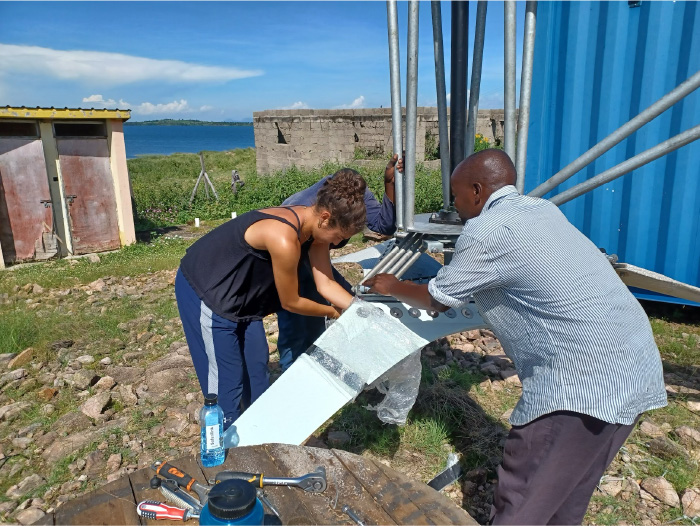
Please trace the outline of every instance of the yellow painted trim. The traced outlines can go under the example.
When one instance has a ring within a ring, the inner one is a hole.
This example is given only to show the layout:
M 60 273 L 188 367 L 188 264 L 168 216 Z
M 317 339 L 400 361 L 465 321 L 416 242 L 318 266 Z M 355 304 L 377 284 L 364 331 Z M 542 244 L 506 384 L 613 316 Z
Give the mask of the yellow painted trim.
M 128 120 L 130 117 L 130 110 L 122 110 L 94 109 L 66 108 L 62 109 L 52 108 L 40 108 L 8 107 L 0 107 L 0 119 L 4 118 L 17 119 L 115 119 Z

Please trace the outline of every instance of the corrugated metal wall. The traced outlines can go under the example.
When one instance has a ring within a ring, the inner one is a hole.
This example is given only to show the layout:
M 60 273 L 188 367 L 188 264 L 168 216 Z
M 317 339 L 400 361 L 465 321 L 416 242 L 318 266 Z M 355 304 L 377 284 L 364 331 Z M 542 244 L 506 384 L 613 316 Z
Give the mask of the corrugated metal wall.
M 525 191 L 531 190 L 700 69 L 700 5 L 696 2 L 654 2 L 643 0 L 638 7 L 629 7 L 627 2 L 538 2 L 538 9 Z M 619 255 L 621 261 L 662 273 L 683 282 L 700 287 L 700 141 L 697 141 L 561 206 L 570 221 L 599 246 Z M 550 197 L 603 171 L 683 131 L 700 123 L 700 90 L 696 90 L 544 197 Z

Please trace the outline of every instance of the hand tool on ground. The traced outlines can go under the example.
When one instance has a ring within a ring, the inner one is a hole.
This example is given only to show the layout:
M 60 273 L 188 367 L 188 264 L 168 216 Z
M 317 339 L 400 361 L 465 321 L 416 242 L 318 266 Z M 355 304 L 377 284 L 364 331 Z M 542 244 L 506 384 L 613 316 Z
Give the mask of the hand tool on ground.
M 152 489 L 159 489 L 167 501 L 178 506 L 188 509 L 197 514 L 201 512 L 203 505 L 194 497 L 179 487 L 176 482 L 168 479 L 164 480 L 159 479 L 156 475 L 150 480 L 150 485 Z
M 155 470 L 156 474 L 161 475 L 164 479 L 173 481 L 178 485 L 189 491 L 194 491 L 198 496 L 202 506 L 206 503 L 208 493 L 211 488 L 196 481 L 195 479 L 178 468 L 167 462 L 156 461 L 151 467 Z
M 463 473 L 458 456 L 451 452 L 448 456 L 446 468 L 426 484 L 439 492 L 440 491 L 449 485 L 457 481 L 461 477 Z
M 360 519 L 358 515 L 347 505 L 344 505 L 341 509 L 341 511 L 348 515 L 358 526 L 365 526 L 364 522 Z
M 327 487 L 326 472 L 324 466 L 319 466 L 315 471 L 299 477 L 293 478 L 266 477 L 261 473 L 254 474 L 252 473 L 232 471 L 223 471 L 216 474 L 214 483 L 218 483 L 224 480 L 236 479 L 245 480 L 259 487 L 267 486 L 284 486 L 297 487 L 307 492 L 316 493 L 322 493 Z
M 260 501 L 269 508 L 278 519 L 282 520 L 280 515 L 278 511 L 274 505 L 267 498 L 264 493 L 262 489 L 258 488 L 257 487 L 256 492 L 257 496 Z
M 199 518 L 199 512 L 196 513 L 188 509 L 183 509 L 167 505 L 161 502 L 147 500 L 139 503 L 137 507 L 137 513 L 139 517 L 143 517 L 147 519 L 178 520 L 186 521 L 191 518 Z

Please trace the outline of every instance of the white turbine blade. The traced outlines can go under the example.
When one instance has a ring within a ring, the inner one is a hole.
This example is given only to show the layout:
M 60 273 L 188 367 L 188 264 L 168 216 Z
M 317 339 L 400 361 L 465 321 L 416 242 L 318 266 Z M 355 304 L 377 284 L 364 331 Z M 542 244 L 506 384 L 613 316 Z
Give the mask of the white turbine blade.
M 386 297 L 386 303 L 378 301 L 369 302 L 358 300 L 315 341 L 315 350 L 300 356 L 286 372 L 234 422 L 241 441 L 238 446 L 268 443 L 300 444 L 346 404 L 351 401 L 365 388 L 406 357 L 437 338 L 458 332 L 487 327 L 473 302 L 468 302 L 460 308 L 441 313 L 418 310 Z
M 625 263 L 615 264 L 615 269 L 623 282 L 628 286 L 635 287 L 683 299 L 700 303 L 700 288 L 674 280 L 664 275 Z

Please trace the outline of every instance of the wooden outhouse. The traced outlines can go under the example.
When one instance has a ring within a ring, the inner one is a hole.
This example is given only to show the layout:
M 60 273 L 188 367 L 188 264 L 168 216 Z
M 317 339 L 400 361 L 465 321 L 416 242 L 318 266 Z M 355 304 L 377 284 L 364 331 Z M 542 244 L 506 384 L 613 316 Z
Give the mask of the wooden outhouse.
M 32 108 L 0 106 L 0 248 L 2 252 L 0 268 L 14 263 L 113 250 L 135 242 L 135 234 L 122 122 L 130 118 L 130 112 L 124 110 Z

